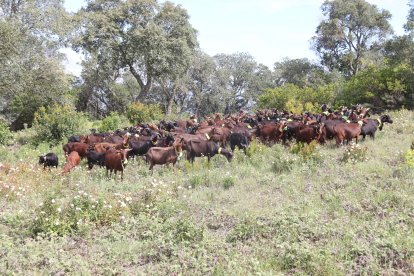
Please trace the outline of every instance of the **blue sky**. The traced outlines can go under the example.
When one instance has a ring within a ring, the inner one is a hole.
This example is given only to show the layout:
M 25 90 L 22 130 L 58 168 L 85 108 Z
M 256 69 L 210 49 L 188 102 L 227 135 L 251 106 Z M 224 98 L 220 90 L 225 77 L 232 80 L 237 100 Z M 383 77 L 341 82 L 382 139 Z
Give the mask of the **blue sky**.
M 286 57 L 291 58 L 308 58 L 315 61 L 316 56 L 310 48 L 309 40 L 314 34 L 317 26 L 323 18 L 320 7 L 324 0 L 169 0 L 180 5 L 187 10 L 190 16 L 190 21 L 194 28 L 198 30 L 198 39 L 201 49 L 211 56 L 222 53 L 229 54 L 240 52 L 246 52 L 252 55 L 257 62 L 265 64 L 272 69 L 274 63 Z M 403 34 L 402 28 L 408 13 L 408 0 L 368 0 L 368 2 L 375 4 L 380 8 L 389 10 L 393 16 L 391 22 L 396 34 Z M 65 65 L 67 70 L 77 75 L 80 73 L 80 57 L 67 49 L 68 61 Z M 65 6 L 69 11 L 76 12 L 83 4 L 84 0 L 65 0 Z

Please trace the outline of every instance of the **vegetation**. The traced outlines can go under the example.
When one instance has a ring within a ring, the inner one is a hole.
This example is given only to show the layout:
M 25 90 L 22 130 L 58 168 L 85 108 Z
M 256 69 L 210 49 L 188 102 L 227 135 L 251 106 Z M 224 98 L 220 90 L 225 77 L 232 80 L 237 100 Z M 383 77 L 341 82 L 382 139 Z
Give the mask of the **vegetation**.
M 414 226 L 411 219 L 414 206 L 414 171 L 404 158 L 412 143 L 414 113 L 403 110 L 391 113 L 394 124 L 385 126 L 374 140 L 368 139 L 360 144 L 365 156 L 360 162 L 342 162 L 344 155 L 359 156 L 355 148 L 336 148 L 334 140 L 323 146 L 314 144 L 294 146 L 290 149 L 279 144 L 269 147 L 254 141 L 246 156 L 242 151 L 236 151 L 233 161 L 229 164 L 223 156 L 215 156 L 208 166 L 206 158 L 198 158 L 193 166 L 183 160 L 179 162 L 177 170 L 158 166 L 151 177 L 147 166 L 142 160 L 130 161 L 126 169 L 123 181 L 105 178 L 104 170 L 95 168 L 88 174 L 86 162 L 65 177 L 59 175 L 61 169 L 47 171 L 37 164 L 39 154 L 45 150 L 46 146 L 16 145 L 12 154 L 7 147 L 1 147 L 0 194 L 1 263 L 0 270 L 2 274 L 60 273 L 109 274 L 313 274 L 323 275 L 414 273 Z M 62 147 L 51 148 L 63 160 Z
M 0 144 L 5 145 L 12 137 L 13 136 L 6 122 L 2 120 L 0 120 Z
M 128 122 L 127 118 L 116 113 L 117 112 L 111 112 L 109 116 L 105 117 L 101 122 L 101 124 L 98 128 L 99 133 L 100 132 L 104 132 L 113 131 L 115 130 L 126 126 L 129 125 Z
M 202 52 L 184 6 L 157 0 L 89 0 L 83 9 L 73 14 L 66 13 L 61 0 L 0 1 L 0 116 L 0 274 L 207 274 L 226 275 L 275 274 L 332 275 L 357 274 L 414 274 L 413 190 L 414 169 L 413 122 L 414 93 L 414 2 L 409 0 L 404 35 L 391 37 L 390 13 L 364 0 L 326 0 L 321 7 L 324 18 L 317 27 L 312 42 L 321 62 L 289 58 L 275 63 L 273 69 L 259 63 L 248 53 L 219 54 L 212 56 Z M 324 146 L 297 144 L 286 147 L 278 144 L 270 148 L 254 140 L 245 154 L 237 150 L 231 164 L 221 156 L 215 156 L 210 163 L 200 157 L 193 165 L 181 160 L 177 170 L 160 166 L 151 177 L 147 165 L 140 159 L 128 163 L 123 182 L 107 179 L 103 170 L 96 168 L 88 173 L 85 163 L 64 177 L 59 174 L 64 159 L 61 144 L 69 135 L 85 134 L 92 127 L 106 131 L 133 124 L 166 118 L 181 118 L 193 114 L 201 116 L 217 112 L 229 113 L 258 108 L 276 108 L 295 112 L 318 111 L 323 103 L 336 107 L 360 103 L 371 107 L 372 111 L 390 111 L 395 123 L 386 127 L 372 140 L 339 149 L 331 142 Z M 64 55 L 60 51 L 65 46 L 84 54 L 81 77 L 64 73 L 62 62 Z M 37 165 L 38 156 L 51 151 L 59 155 L 60 169 L 48 171 Z
M 137 102 L 132 104 L 128 107 L 127 114 L 126 114 L 131 124 L 135 125 L 147 122 L 150 122 L 154 120 L 158 120 L 162 118 L 162 112 L 160 108 L 157 104 L 144 104 Z
M 365 67 L 364 60 L 368 55 L 376 55 L 381 48 L 381 43 L 391 34 L 392 30 L 390 23 L 387 21 L 391 18 L 391 14 L 386 10 L 381 10 L 375 5 L 371 4 L 364 0 L 335 0 L 333 1 L 325 1 L 321 8 L 326 19 L 319 24 L 316 31 L 316 35 L 313 39 L 315 49 L 320 56 L 324 65 L 331 69 L 337 69 L 342 72 L 347 76 L 352 76 L 357 74 L 361 68 Z
M 268 108 L 285 109 L 298 114 L 302 113 L 303 111 L 316 112 L 320 111 L 320 104 L 333 100 L 335 87 L 334 85 L 330 85 L 322 86 L 317 89 L 310 87 L 301 88 L 292 84 L 286 84 L 286 85 L 271 89 L 267 89 L 258 99 L 258 106 L 261 108 Z
M 41 142 L 47 142 L 53 145 L 60 143 L 65 138 L 69 137 L 71 135 L 87 132 L 81 128 L 85 125 L 86 119 L 82 113 L 78 113 L 70 106 L 66 105 L 66 106 L 55 105 L 48 108 L 42 107 L 36 112 L 33 126 L 36 136 L 33 142 L 38 145 Z

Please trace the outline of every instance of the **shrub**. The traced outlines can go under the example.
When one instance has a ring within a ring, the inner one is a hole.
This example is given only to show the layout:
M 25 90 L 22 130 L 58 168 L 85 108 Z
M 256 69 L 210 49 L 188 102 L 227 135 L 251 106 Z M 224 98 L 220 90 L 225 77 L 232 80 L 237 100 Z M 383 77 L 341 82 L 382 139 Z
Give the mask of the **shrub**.
M 264 234 L 269 231 L 265 225 L 261 223 L 257 220 L 252 218 L 245 218 L 234 227 L 234 228 L 229 234 L 226 239 L 227 242 L 234 243 L 239 241 L 243 242 L 251 239 L 258 238 L 259 238 L 266 235 Z
M 203 229 L 196 226 L 189 220 L 187 219 L 180 219 L 177 223 L 173 225 L 172 230 L 174 239 L 176 243 L 186 243 L 188 244 L 202 241 L 204 236 Z
M 98 131 L 103 132 L 112 131 L 121 128 L 126 120 L 126 118 L 125 117 L 120 115 L 116 112 L 111 112 L 109 116 L 105 117 L 101 122 L 101 124 L 98 128 Z
M 41 142 L 47 142 L 53 145 L 55 145 L 62 141 L 64 138 L 77 133 L 82 133 L 82 127 L 86 122 L 86 118 L 84 114 L 76 112 L 74 108 L 67 105 L 62 106 L 57 104 L 48 108 L 42 107 L 35 113 L 35 117 L 33 127 L 36 133 L 33 143 L 38 144 Z
M 314 112 L 319 110 L 319 103 L 326 102 L 332 102 L 334 97 L 334 90 L 336 90 L 335 85 L 326 85 L 315 88 L 307 87 L 301 88 L 292 84 L 287 84 L 273 89 L 268 89 L 259 97 L 258 104 L 258 108 L 270 108 L 285 109 L 297 113 L 301 113 L 304 111 Z
M 405 163 L 410 167 L 414 167 L 414 150 L 409 150 L 405 155 Z
M 145 104 L 138 102 L 137 102 L 128 106 L 127 113 L 127 117 L 132 124 L 138 124 L 148 122 L 154 120 L 158 120 L 162 118 L 163 114 L 163 113 L 159 105 L 155 104 Z
M 343 154 L 341 161 L 346 163 L 349 162 L 355 163 L 359 162 L 363 162 L 368 160 L 367 155 L 367 147 L 362 147 L 358 144 L 356 144 L 352 142 L 350 145 L 348 145 Z
M 76 233 L 82 234 L 86 232 L 90 225 L 102 225 L 109 224 L 120 219 L 121 208 L 126 208 L 127 205 L 124 203 L 120 206 L 109 203 L 102 199 L 97 199 L 80 190 L 79 195 L 74 196 L 67 205 L 60 202 L 52 196 L 49 196 L 35 211 L 36 216 L 31 226 L 31 231 L 34 236 L 40 233 L 62 235 Z
M 246 153 L 248 157 L 251 157 L 257 153 L 264 151 L 265 147 L 265 145 L 261 143 L 259 143 L 261 142 L 257 139 L 252 140 L 252 141 L 247 149 L 247 151 Z
M 0 144 L 7 144 L 8 141 L 12 138 L 12 134 L 6 122 L 2 120 L 0 120 Z
M 235 179 L 231 176 L 227 177 L 225 177 L 223 181 L 223 188 L 227 190 L 234 186 L 235 184 Z
M 297 160 L 297 158 L 293 156 L 294 157 L 289 156 L 285 156 L 277 155 L 271 163 L 272 164 L 271 167 L 272 172 L 278 174 L 291 171 L 295 164 Z
M 317 141 L 314 140 L 309 144 L 302 143 L 300 142 L 293 145 L 290 149 L 290 151 L 291 153 L 300 155 L 304 160 L 307 160 L 316 158 L 316 153 Z

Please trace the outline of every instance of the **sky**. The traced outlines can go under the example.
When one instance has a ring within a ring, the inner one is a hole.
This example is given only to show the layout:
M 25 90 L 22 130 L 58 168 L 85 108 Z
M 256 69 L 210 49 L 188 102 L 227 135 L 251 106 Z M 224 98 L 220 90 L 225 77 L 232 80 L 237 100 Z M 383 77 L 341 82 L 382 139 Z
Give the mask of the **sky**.
M 281 61 L 285 58 L 307 58 L 311 60 L 318 59 L 310 46 L 310 39 L 315 33 L 317 25 L 324 19 L 320 8 L 324 0 L 170 0 L 186 9 L 190 17 L 190 23 L 198 32 L 198 39 L 201 50 L 212 56 L 219 54 L 233 54 L 239 52 L 246 52 L 253 56 L 257 62 L 265 65 L 272 69 L 275 62 Z M 376 5 L 380 8 L 390 11 L 392 15 L 391 23 L 395 34 L 399 35 L 403 34 L 403 28 L 408 12 L 408 0 L 367 0 L 371 3 Z M 66 71 L 80 76 L 81 67 L 80 63 L 81 57 L 69 49 L 65 49 L 68 59 L 65 63 Z M 84 4 L 84 0 L 65 0 L 65 8 L 71 12 L 76 12 Z

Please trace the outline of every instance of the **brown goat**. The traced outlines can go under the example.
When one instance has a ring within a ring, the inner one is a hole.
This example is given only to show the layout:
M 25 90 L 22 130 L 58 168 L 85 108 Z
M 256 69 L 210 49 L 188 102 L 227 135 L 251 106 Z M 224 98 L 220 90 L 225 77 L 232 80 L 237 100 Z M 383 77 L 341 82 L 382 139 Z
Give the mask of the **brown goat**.
M 116 176 L 118 170 L 121 172 L 121 180 L 123 180 L 123 173 L 124 169 L 128 162 L 127 158 L 128 154 L 128 152 L 132 149 L 121 149 L 119 150 L 112 148 L 108 150 L 107 150 L 105 154 L 105 158 L 106 174 L 108 178 L 108 172 L 110 172 L 109 178 L 111 176 L 113 171 L 114 172 Z
M 343 144 L 343 143 L 345 139 L 349 141 L 351 141 L 354 137 L 357 144 L 358 142 L 358 138 L 361 132 L 361 128 L 363 123 L 364 122 L 360 121 L 357 123 L 341 123 L 334 126 L 334 128 L 336 143 L 337 147 L 338 147 Z
M 80 156 L 77 151 L 73 151 L 67 156 L 66 161 L 63 170 L 61 174 L 65 174 L 69 172 L 75 167 L 79 165 L 81 160 Z
M 83 143 L 79 142 L 69 142 L 63 146 L 63 150 L 64 150 L 66 156 L 68 156 L 71 152 L 75 151 L 78 152 L 79 155 L 82 160 L 86 156 L 88 149 L 88 144 Z
M 182 155 L 182 144 L 184 140 L 183 138 L 176 138 L 173 144 L 173 146 L 169 147 L 153 147 L 149 149 L 146 155 L 146 159 L 150 164 L 149 170 L 153 170 L 154 165 L 162 165 L 172 163 L 173 167 L 177 161 Z

